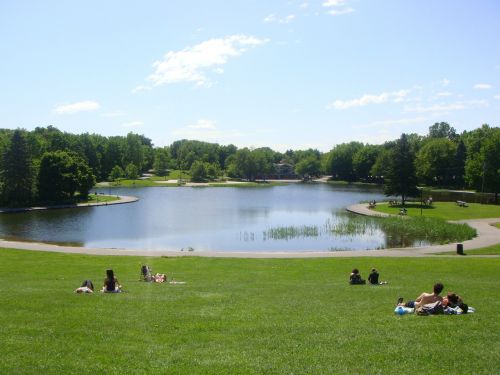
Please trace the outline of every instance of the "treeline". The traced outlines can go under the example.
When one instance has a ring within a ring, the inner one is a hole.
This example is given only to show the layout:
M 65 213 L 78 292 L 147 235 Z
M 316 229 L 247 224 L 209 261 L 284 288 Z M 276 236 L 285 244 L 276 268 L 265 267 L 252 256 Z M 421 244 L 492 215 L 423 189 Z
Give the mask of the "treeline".
M 189 172 L 193 181 L 215 180 L 223 176 L 248 180 L 296 177 L 306 179 L 323 175 L 329 175 L 338 180 L 384 183 L 391 174 L 390 166 L 394 164 L 398 140 L 387 142 L 382 145 L 373 145 L 354 142 L 339 144 L 326 154 L 315 150 L 291 150 L 281 153 L 266 147 L 253 149 L 189 140 L 179 140 L 166 147 L 155 147 L 150 139 L 142 135 L 130 133 L 125 136 L 106 137 L 95 134 L 74 134 L 63 132 L 52 126 L 39 127 L 32 131 L 0 129 L 0 206 L 20 206 L 36 203 L 57 202 L 74 198 L 76 193 L 86 196 L 96 181 L 115 180 L 121 178 L 137 179 L 143 172 L 152 171 L 159 176 L 166 176 L 169 170 L 177 169 Z M 437 187 L 468 188 L 497 193 L 499 189 L 500 153 L 500 128 L 486 125 L 472 131 L 459 134 L 449 124 L 442 122 L 430 126 L 428 135 L 409 134 L 404 136 L 408 146 L 406 169 L 411 168 L 418 184 Z
M 455 129 L 445 122 L 441 122 L 430 126 L 428 135 L 406 134 L 405 141 L 408 145 L 406 157 L 408 157 L 418 184 L 427 186 L 459 189 L 470 188 L 481 191 L 497 193 L 500 189 L 500 128 L 486 125 L 474 130 L 457 134 Z M 383 183 L 389 174 L 391 166 L 395 163 L 394 158 L 401 158 L 401 155 L 395 156 L 394 152 L 399 140 L 386 142 L 382 145 L 367 145 L 357 142 L 346 143 L 338 145 L 325 155 L 325 172 L 332 175 L 336 179 L 351 181 L 378 182 Z

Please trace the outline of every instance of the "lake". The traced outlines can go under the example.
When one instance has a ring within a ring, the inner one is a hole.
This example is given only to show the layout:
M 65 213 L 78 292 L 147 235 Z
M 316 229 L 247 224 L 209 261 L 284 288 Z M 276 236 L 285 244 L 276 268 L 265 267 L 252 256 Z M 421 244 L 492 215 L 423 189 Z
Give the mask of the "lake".
M 96 191 L 107 194 L 130 195 L 140 198 L 138 202 L 129 204 L 71 209 L 62 209 L 0 215 L 0 238 L 15 239 L 101 248 L 126 248 L 131 249 L 193 251 L 255 251 L 278 252 L 358 250 L 383 248 L 388 246 L 388 237 L 384 232 L 375 229 L 366 234 L 346 235 L 333 234 L 329 228 L 337 223 L 348 220 L 349 216 L 345 211 L 346 206 L 364 201 L 385 199 L 380 187 L 338 186 L 319 183 L 315 184 L 295 184 L 262 188 L 170 187 L 97 189 Z

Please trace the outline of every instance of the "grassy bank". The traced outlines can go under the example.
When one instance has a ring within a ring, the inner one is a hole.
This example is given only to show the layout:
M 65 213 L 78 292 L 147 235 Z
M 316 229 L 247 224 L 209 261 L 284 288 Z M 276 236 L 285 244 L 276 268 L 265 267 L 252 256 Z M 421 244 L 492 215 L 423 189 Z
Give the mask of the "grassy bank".
M 255 259 L 103 257 L 0 249 L 0 341 L 2 345 L 0 373 L 13 374 L 109 373 L 234 374 L 333 374 L 342 373 L 397 374 L 416 371 L 435 371 L 459 374 L 489 374 L 498 372 L 500 365 L 498 342 L 500 338 L 498 288 L 500 259 L 466 258 L 417 258 Z M 439 279 L 447 288 L 461 294 L 478 313 L 464 316 L 396 316 L 392 307 L 399 296 L 410 298 L 427 289 Z M 72 292 L 82 280 L 89 278 L 99 285 L 108 267 L 113 268 L 127 292 L 120 295 L 76 295 Z M 382 280 L 388 280 L 389 284 L 381 287 L 349 286 L 347 281 L 350 270 L 357 266 L 365 278 L 373 265 L 379 268 Z M 139 268 L 146 261 L 153 269 L 188 282 L 184 285 L 147 284 L 138 281 Z
M 86 200 L 79 200 L 78 203 L 80 204 L 91 203 L 95 203 L 110 202 L 119 200 L 119 197 L 110 195 L 94 194 L 90 194 Z
M 500 244 L 496 244 L 498 245 L 494 245 L 487 247 L 476 249 L 465 249 L 466 256 L 467 255 L 500 255 Z M 447 252 L 437 253 L 434 255 L 457 255 L 455 251 L 450 251 L 452 252 Z
M 468 204 L 468 207 L 460 207 L 454 202 L 436 202 L 429 206 L 422 206 L 422 215 L 426 217 L 438 218 L 445 220 L 462 220 L 469 219 L 492 218 L 500 218 L 500 205 L 485 205 L 474 203 Z M 390 206 L 387 204 L 377 204 L 375 211 L 397 215 L 402 207 L 401 205 Z M 419 203 L 409 203 L 404 206 L 407 208 L 407 215 L 416 217 L 421 215 L 421 207 Z

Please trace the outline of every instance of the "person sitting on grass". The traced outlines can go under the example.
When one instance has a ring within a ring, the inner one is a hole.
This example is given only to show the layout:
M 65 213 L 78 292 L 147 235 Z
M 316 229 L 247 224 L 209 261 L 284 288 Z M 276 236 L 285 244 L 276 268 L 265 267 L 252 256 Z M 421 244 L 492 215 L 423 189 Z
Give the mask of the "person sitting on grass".
M 366 284 L 366 281 L 362 279 L 358 269 L 356 268 L 354 269 L 353 269 L 350 275 L 349 283 L 352 285 L 359 285 Z
M 93 293 L 94 289 L 93 283 L 89 280 L 85 280 L 80 287 L 75 290 L 75 293 L 81 294 L 84 293 Z
M 368 278 L 370 285 L 380 285 L 387 284 L 387 281 L 385 281 L 379 282 L 379 275 L 378 271 L 374 268 L 372 268 L 371 272 Z
M 107 278 L 104 281 L 104 286 L 103 284 L 102 292 L 109 293 L 118 293 L 122 291 L 122 287 L 119 283 L 118 279 L 114 276 L 114 271 L 110 269 L 106 271 Z
M 444 287 L 443 284 L 438 282 L 434 285 L 433 289 L 433 293 L 428 293 L 424 292 L 418 297 L 414 300 L 411 300 L 405 303 L 403 301 L 403 297 L 399 297 L 397 305 L 400 306 L 413 308 L 417 309 L 422 306 L 425 305 L 437 302 L 443 302 L 443 298 L 439 295 L 442 291 Z

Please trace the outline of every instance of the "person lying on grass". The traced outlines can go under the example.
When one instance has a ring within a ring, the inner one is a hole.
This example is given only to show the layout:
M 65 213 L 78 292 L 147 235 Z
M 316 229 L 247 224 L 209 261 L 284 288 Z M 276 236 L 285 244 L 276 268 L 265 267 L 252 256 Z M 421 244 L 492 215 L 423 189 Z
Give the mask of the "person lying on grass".
M 397 305 L 400 306 L 413 308 L 417 309 L 422 306 L 425 305 L 437 302 L 443 302 L 443 298 L 439 294 L 443 291 L 444 285 L 438 282 L 434 285 L 432 293 L 428 293 L 424 292 L 418 297 L 414 300 L 411 300 L 405 303 L 403 301 L 403 297 L 399 297 Z
M 107 293 L 118 293 L 122 291 L 122 287 L 119 283 L 118 279 L 114 276 L 114 271 L 110 269 L 106 271 L 107 276 L 105 280 L 104 279 L 104 284 L 102 290 L 100 291 Z
M 85 280 L 80 287 L 75 290 L 75 293 L 81 294 L 84 293 L 93 293 L 94 289 L 93 283 L 89 280 Z
M 152 280 L 157 283 L 162 283 L 167 281 L 167 276 L 164 274 L 156 273 L 156 274 L 152 276 Z

